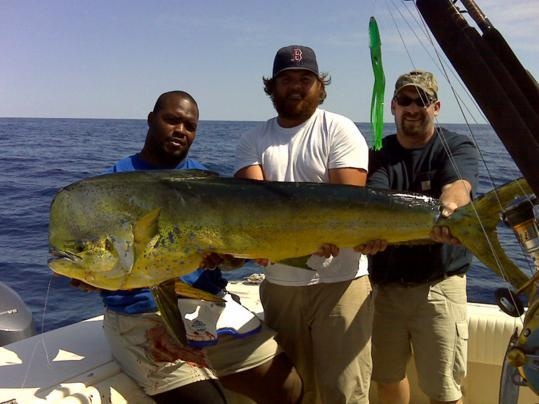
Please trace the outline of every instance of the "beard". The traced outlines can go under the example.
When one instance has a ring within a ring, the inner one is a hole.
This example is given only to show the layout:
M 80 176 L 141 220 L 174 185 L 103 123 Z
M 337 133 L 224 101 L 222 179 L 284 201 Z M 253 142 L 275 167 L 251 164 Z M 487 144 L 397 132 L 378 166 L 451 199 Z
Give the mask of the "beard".
M 290 99 L 288 94 L 284 95 L 279 95 L 275 93 L 272 95 L 272 99 L 274 107 L 280 117 L 291 120 L 295 120 L 303 122 L 309 119 L 314 113 L 320 102 L 320 95 L 318 91 L 314 94 L 308 94 L 298 99 Z
M 187 155 L 189 148 L 187 145 L 183 145 L 180 147 L 174 147 L 170 146 L 167 141 L 160 149 L 161 153 L 161 158 L 166 161 L 172 164 L 181 162 Z
M 405 119 L 405 116 L 401 116 L 398 126 L 402 134 L 412 137 L 421 136 L 429 131 L 430 122 L 427 115 L 425 115 L 419 120 L 410 121 Z
M 187 156 L 189 149 L 189 145 L 184 145 L 181 147 L 173 147 L 167 142 L 161 143 L 153 141 L 149 145 L 147 149 L 152 157 L 152 162 L 157 165 L 161 167 L 170 168 L 174 168 Z

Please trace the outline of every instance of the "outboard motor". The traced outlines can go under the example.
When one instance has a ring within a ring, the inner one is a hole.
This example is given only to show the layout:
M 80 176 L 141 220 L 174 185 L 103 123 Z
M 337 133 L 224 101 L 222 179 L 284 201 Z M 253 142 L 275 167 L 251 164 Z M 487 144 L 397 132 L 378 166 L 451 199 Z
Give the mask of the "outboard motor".
M 31 312 L 17 293 L 11 288 L 0 281 L 0 347 L 8 344 L 31 336 L 35 334 L 35 328 Z

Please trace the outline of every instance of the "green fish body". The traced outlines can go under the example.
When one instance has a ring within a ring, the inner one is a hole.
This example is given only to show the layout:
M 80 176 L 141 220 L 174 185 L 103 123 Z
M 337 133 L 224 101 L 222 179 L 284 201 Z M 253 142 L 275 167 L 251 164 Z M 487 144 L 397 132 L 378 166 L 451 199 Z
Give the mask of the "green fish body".
M 471 205 L 458 210 L 451 218 L 439 220 L 438 201 L 423 195 L 336 184 L 269 182 L 218 177 L 202 171 L 140 171 L 111 174 L 85 179 L 61 189 L 52 202 L 50 212 L 49 241 L 52 257 L 49 261 L 50 268 L 56 273 L 81 280 L 98 288 L 112 290 L 151 287 L 186 274 L 198 268 L 205 254 L 212 252 L 242 258 L 267 258 L 274 262 L 311 254 L 323 243 L 332 243 L 342 248 L 351 247 L 376 239 L 385 239 L 390 243 L 425 243 L 434 224 L 445 225 L 481 260 L 492 268 L 494 260 Z M 521 285 L 527 278 L 504 254 L 497 240 L 495 229 L 500 208 L 490 193 L 474 202 L 481 218 L 489 217 L 488 232 L 504 265 L 510 265 L 511 281 Z M 501 188 L 506 204 L 523 189 L 529 189 L 523 179 Z

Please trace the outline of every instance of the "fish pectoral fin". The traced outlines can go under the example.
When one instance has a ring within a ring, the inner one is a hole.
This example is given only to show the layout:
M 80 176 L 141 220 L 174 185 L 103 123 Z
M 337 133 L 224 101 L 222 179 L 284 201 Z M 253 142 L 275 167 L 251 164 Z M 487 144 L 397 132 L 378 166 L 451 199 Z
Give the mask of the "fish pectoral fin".
M 118 258 L 118 263 L 125 273 L 130 273 L 132 269 L 134 261 L 134 252 L 132 248 L 130 248 L 130 244 L 126 240 L 116 239 L 111 239 L 111 242 L 116 253 Z
M 160 208 L 156 208 L 147 213 L 136 221 L 133 227 L 133 233 L 135 256 L 138 257 L 142 254 L 150 242 L 158 233 L 158 222 L 161 210 Z
M 188 345 L 185 326 L 182 320 L 182 315 L 179 309 L 177 300 L 179 295 L 192 298 L 216 302 L 225 302 L 225 300 L 215 295 L 193 287 L 183 282 L 172 279 L 150 288 L 156 302 L 162 318 L 170 335 L 179 343 L 183 345 Z
M 177 302 L 177 297 L 174 288 L 175 280 L 170 280 L 150 288 L 164 323 L 170 335 L 179 343 L 187 347 L 187 339 L 185 326 L 182 320 L 182 316 L 179 310 Z
M 198 299 L 213 302 L 224 302 L 225 300 L 213 294 L 203 290 L 194 287 L 186 283 L 176 279 L 175 283 L 174 288 L 176 295 L 182 297 Z

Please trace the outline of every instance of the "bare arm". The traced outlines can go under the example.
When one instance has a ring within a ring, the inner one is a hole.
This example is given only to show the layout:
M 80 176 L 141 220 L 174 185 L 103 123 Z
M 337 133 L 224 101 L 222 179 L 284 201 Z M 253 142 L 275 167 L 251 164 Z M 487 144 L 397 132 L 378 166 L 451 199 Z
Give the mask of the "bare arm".
M 258 180 L 264 180 L 264 174 L 261 165 L 252 165 L 250 166 L 244 167 L 238 170 L 234 175 L 235 178 L 240 178 Z M 257 263 L 262 266 L 267 266 L 269 263 L 269 259 L 261 258 L 256 260 Z
M 455 210 L 467 204 L 471 201 L 471 195 L 472 185 L 466 180 L 458 180 L 444 186 L 443 185 L 441 197 L 439 198 L 442 209 L 442 216 L 447 217 L 451 215 Z M 430 234 L 431 237 L 434 241 L 456 245 L 461 243 L 453 237 L 447 227 L 435 226 Z M 388 244 L 386 240 L 375 240 L 356 246 L 355 250 L 364 254 L 372 255 L 385 250 Z
M 366 186 L 367 176 L 367 172 L 364 170 L 352 168 L 344 168 L 340 169 L 334 169 L 329 171 L 330 181 L 332 183 L 337 183 L 362 186 Z M 384 240 L 374 240 L 367 243 L 354 247 L 354 250 L 363 254 L 371 255 L 386 249 L 388 243 Z M 337 248 L 337 254 L 338 252 L 338 248 L 331 244 L 323 244 L 317 253 L 324 256 L 329 257 L 328 252 L 335 256 L 334 249 Z
M 264 180 L 264 174 L 261 166 L 259 165 L 252 165 L 239 169 L 234 175 L 234 177 L 239 178 L 251 179 L 258 180 Z
M 361 186 L 366 186 L 367 172 L 364 170 L 356 168 L 337 168 L 329 170 L 329 183 L 336 184 L 341 184 Z M 337 256 L 339 253 L 339 249 L 335 244 L 324 243 L 320 247 L 314 254 L 328 258 L 331 256 Z
M 466 180 L 458 180 L 443 186 L 441 195 L 439 199 L 442 207 L 442 215 L 447 217 L 456 209 L 465 205 L 471 201 L 471 195 L 472 185 Z
M 344 184 L 362 186 L 366 186 L 367 176 L 367 172 L 364 170 L 356 168 L 339 168 L 335 169 L 329 169 L 329 182 L 335 184 Z
M 441 213 L 443 217 L 448 217 L 457 209 L 471 202 L 471 195 L 472 185 L 466 180 L 457 180 L 442 187 L 442 193 L 440 197 Z M 460 244 L 459 240 L 453 237 L 447 227 L 439 226 L 435 226 L 430 235 L 434 241 L 456 245 Z
M 387 240 L 372 240 L 354 247 L 355 251 L 365 255 L 373 255 L 383 251 L 387 248 L 388 244 Z

